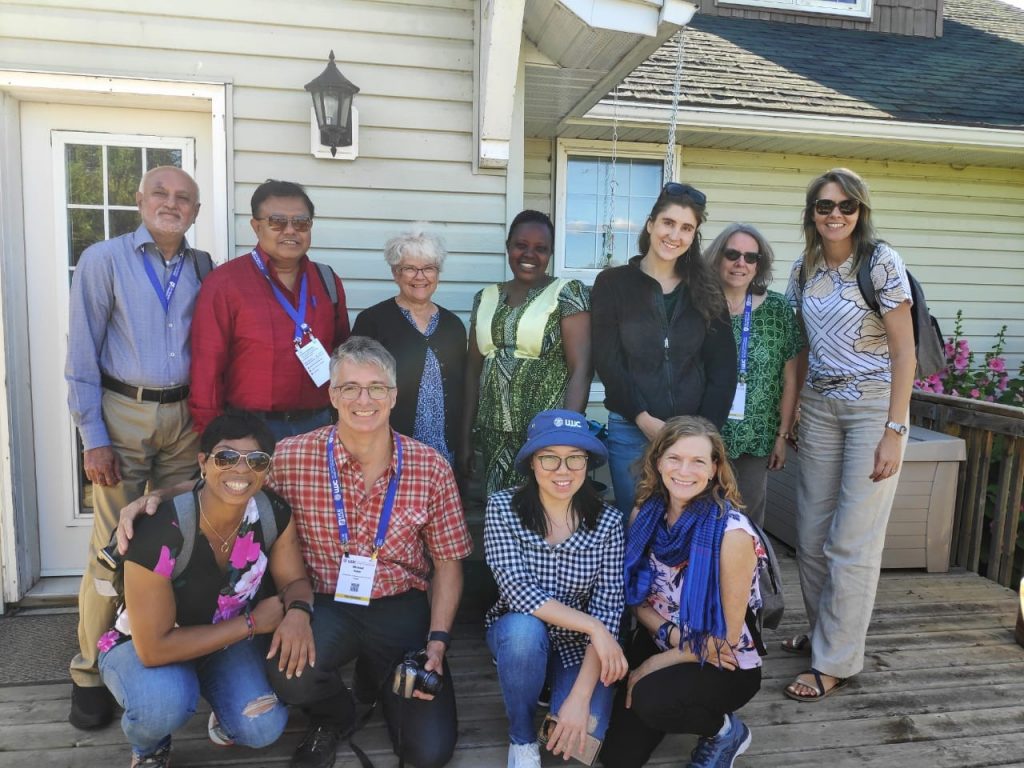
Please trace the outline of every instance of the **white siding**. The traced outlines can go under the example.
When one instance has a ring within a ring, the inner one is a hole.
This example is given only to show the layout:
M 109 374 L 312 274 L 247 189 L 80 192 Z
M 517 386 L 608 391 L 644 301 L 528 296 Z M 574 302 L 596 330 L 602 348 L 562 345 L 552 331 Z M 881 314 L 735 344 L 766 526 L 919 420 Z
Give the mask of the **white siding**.
M 538 210 L 553 215 L 552 196 L 554 142 L 548 139 L 528 138 L 525 143 L 524 202 L 524 208 Z
M 333 265 L 345 281 L 351 310 L 359 310 L 395 292 L 380 252 L 385 241 L 411 221 L 426 220 L 438 224 L 451 252 L 437 300 L 457 312 L 466 312 L 478 287 L 504 277 L 505 177 L 473 173 L 473 113 L 474 9 L 472 0 L 381 2 L 353 0 L 313 0 L 292 6 L 269 0 L 180 0 L 170 6 L 148 0 L 89 0 L 87 8 L 71 0 L 35 0 L 31 3 L 0 3 L 0 68 L 49 69 L 78 73 L 224 81 L 232 84 L 231 161 L 235 205 L 234 230 L 239 252 L 254 245 L 247 202 L 256 186 L 270 176 L 304 183 L 317 209 L 312 256 Z M 316 159 L 309 154 L 309 97 L 302 86 L 321 72 L 332 48 L 342 73 L 362 90 L 355 100 L 360 115 L 359 157 L 354 163 Z

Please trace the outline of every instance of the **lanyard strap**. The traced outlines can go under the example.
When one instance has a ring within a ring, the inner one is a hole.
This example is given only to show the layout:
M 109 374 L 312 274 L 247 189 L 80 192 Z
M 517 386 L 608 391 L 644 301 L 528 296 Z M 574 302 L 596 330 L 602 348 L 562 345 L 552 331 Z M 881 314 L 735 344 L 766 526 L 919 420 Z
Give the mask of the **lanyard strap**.
M 333 503 L 337 520 L 340 542 L 347 555 L 348 550 L 349 534 L 342 490 L 334 450 L 337 431 L 336 427 L 329 433 L 327 444 L 327 459 Z M 392 512 L 402 469 L 403 455 L 401 439 L 396 435 L 395 440 L 397 455 L 396 468 L 390 480 L 381 511 L 374 542 L 373 557 L 376 558 L 385 541 Z
M 296 348 L 300 348 L 303 337 L 307 334 L 312 335 L 312 330 L 305 321 L 308 294 L 307 275 L 303 273 L 300 284 L 299 309 L 294 308 L 289 300 L 273 281 L 265 265 L 254 248 L 250 254 L 257 268 L 267 281 L 271 288 L 279 304 L 295 324 L 294 336 L 293 340 Z
M 742 325 L 741 332 L 741 338 L 739 354 L 739 378 L 740 382 L 745 382 L 747 373 L 747 362 L 749 342 L 751 331 L 752 305 L 752 295 L 749 291 L 746 295 Z
M 145 270 L 166 315 L 169 311 L 169 306 L 180 277 L 186 256 L 184 251 L 178 252 L 179 260 L 173 269 L 166 287 L 163 286 L 147 256 L 144 248 L 142 255 Z

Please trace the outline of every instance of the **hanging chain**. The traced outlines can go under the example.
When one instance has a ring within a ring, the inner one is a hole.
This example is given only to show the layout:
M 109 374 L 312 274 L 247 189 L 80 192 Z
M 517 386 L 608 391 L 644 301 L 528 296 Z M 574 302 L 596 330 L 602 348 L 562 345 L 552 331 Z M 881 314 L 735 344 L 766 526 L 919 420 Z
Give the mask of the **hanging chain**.
M 618 184 L 617 177 L 618 110 L 618 91 L 617 86 L 613 93 L 613 119 L 611 153 L 611 161 L 606 174 L 608 181 L 608 192 L 605 198 L 605 219 L 603 235 L 603 266 L 610 266 L 614 258 L 615 248 L 615 234 L 614 230 L 616 193 Z
M 677 125 L 684 57 L 683 28 L 677 34 L 678 39 L 677 60 L 673 82 L 672 103 L 664 167 L 663 184 L 675 180 L 675 152 Z

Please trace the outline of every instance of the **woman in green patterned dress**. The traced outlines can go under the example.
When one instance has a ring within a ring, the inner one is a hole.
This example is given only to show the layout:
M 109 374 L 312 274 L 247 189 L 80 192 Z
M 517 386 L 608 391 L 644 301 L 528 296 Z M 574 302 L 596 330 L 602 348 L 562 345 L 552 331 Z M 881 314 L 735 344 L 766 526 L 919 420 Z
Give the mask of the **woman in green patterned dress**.
M 487 495 L 523 481 L 513 466 L 516 453 L 526 438 L 526 428 L 535 415 L 544 410 L 560 408 L 581 412 L 585 411 L 592 376 L 589 291 L 580 281 L 556 279 L 546 272 L 553 248 L 554 228 L 548 215 L 527 209 L 516 216 L 511 225 L 506 245 L 512 279 L 483 289 L 475 296 L 469 333 L 463 428 L 457 464 L 461 483 L 471 474 L 474 443 L 482 454 Z
M 726 227 L 704 253 L 713 272 L 718 275 L 728 304 L 738 353 L 739 379 L 730 415 L 722 431 L 735 472 L 747 516 L 759 525 L 763 525 L 767 477 L 767 470 L 778 470 L 784 467 L 799 391 L 797 356 L 804 345 L 794 313 L 783 295 L 766 290 L 771 281 L 772 249 L 761 233 L 751 225 L 735 223 Z M 745 359 L 743 337 L 748 336 Z

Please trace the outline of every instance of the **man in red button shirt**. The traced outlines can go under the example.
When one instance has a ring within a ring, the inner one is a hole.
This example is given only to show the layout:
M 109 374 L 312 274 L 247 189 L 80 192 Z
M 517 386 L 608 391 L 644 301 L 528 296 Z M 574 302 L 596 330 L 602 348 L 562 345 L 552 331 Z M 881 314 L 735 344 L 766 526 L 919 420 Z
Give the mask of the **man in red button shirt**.
M 256 248 L 216 269 L 205 280 L 196 303 L 191 336 L 192 354 L 190 407 L 196 431 L 201 433 L 208 423 L 228 407 L 253 411 L 264 418 L 277 439 L 306 432 L 332 422 L 326 376 L 331 351 L 349 337 L 350 329 L 342 281 L 331 270 L 308 259 L 315 206 L 301 185 L 286 181 L 269 180 L 257 188 L 251 199 L 252 225 L 258 241 Z

